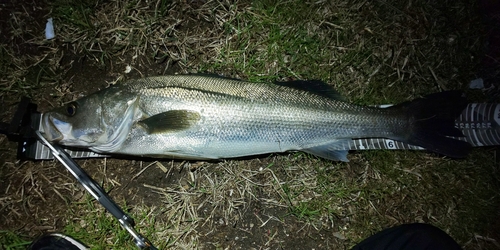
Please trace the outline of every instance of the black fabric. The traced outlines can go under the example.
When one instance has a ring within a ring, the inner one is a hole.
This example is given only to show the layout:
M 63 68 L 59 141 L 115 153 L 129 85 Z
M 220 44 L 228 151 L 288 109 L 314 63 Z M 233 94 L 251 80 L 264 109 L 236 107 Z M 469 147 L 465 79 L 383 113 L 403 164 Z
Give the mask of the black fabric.
M 34 241 L 30 247 L 29 246 L 28 250 L 79 250 L 86 249 L 88 248 L 83 248 L 61 237 L 53 235 L 45 235 Z
M 436 227 L 426 224 L 417 223 L 413 224 L 406 224 L 387 229 L 377 233 L 364 240 L 353 248 L 353 250 L 401 250 L 405 249 L 420 250 L 445 249 L 450 250 L 461 249 L 461 247 L 448 235 L 443 231 Z

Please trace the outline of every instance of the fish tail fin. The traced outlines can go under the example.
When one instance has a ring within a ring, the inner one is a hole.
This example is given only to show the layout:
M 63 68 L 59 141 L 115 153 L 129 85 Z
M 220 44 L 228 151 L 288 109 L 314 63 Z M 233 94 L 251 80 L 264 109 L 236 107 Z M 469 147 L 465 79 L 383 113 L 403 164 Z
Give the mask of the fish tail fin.
M 455 120 L 462 112 L 468 103 L 462 92 L 458 91 L 447 91 L 433 94 L 408 102 L 402 103 L 390 108 L 393 109 L 398 109 L 408 115 L 409 121 L 409 128 L 405 128 L 401 131 L 402 137 L 397 139 L 413 145 L 420 146 L 430 151 L 454 158 L 462 158 L 466 157 L 472 146 L 467 142 L 455 139 L 449 137 L 464 137 L 463 133 L 455 127 Z

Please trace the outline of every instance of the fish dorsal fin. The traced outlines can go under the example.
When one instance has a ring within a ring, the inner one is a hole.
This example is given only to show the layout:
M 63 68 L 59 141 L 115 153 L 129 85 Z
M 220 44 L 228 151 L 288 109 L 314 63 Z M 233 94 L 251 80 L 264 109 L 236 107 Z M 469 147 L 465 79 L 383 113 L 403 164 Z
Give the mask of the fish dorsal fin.
M 224 79 L 238 81 L 243 81 L 240 79 L 231 77 L 214 73 L 190 73 L 192 74 L 187 74 L 191 76 L 196 76 L 212 78 Z
M 317 95 L 336 100 L 345 101 L 344 97 L 332 87 L 322 81 L 318 80 L 294 80 L 296 81 L 280 82 L 275 82 L 276 85 L 284 86 L 316 94 Z
M 157 114 L 143 120 L 139 121 L 139 124 L 146 129 L 149 134 L 154 134 L 184 130 L 190 127 L 196 123 L 200 120 L 200 115 L 198 112 L 187 110 L 172 110 Z

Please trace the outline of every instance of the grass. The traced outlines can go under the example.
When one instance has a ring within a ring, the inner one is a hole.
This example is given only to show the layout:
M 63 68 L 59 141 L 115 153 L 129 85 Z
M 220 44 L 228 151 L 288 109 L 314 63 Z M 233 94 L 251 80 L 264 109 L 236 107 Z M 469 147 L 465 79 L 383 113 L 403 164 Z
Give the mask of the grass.
M 5 29 L 13 38 L 0 44 L 0 99 L 12 106 L 20 95 L 32 96 L 43 111 L 123 79 L 172 73 L 213 73 L 254 81 L 268 82 L 301 79 L 320 79 L 335 87 L 352 102 L 369 105 L 402 102 L 429 93 L 449 89 L 466 89 L 467 83 L 476 76 L 484 42 L 480 19 L 476 12 L 476 0 L 430 2 L 426 1 L 316 1 L 160 1 L 142 2 L 56 1 L 52 4 L 39 6 L 43 13 L 31 13 L 29 8 L 14 9 Z M 210 163 L 112 159 L 78 161 L 97 180 L 98 180 L 136 221 L 136 228 L 160 248 L 190 249 L 199 248 L 321 248 L 349 247 L 381 229 L 404 223 L 425 222 L 441 227 L 467 249 L 491 249 L 498 245 L 493 220 L 498 217 L 500 178 L 494 161 L 495 149 L 477 149 L 465 160 L 444 159 L 430 153 L 409 151 L 368 151 L 350 153 L 350 163 L 331 162 L 302 153 L 282 154 Z M 56 162 L 18 162 L 6 143 L 0 175 L 3 183 L 0 198 L 0 210 L 7 214 L 2 225 L 1 238 L 2 245 L 27 244 L 27 240 L 48 231 L 60 231 L 76 238 L 96 249 L 127 249 L 135 247 L 130 238 L 117 222 L 88 196 L 82 196 L 78 185 Z M 57 39 L 46 42 L 40 34 L 47 16 L 54 17 Z M 27 220 L 20 228 L 11 225 Z M 123 73 L 127 65 L 133 69 L 130 73 Z
M 86 195 L 83 202 L 75 204 L 73 206 L 70 217 L 72 221 L 68 222 L 64 228 L 64 233 L 83 242 L 93 242 L 92 249 L 108 249 L 113 247 L 122 248 L 133 248 L 134 246 L 133 242 L 130 236 L 119 224 L 115 218 L 110 214 L 106 212 L 100 204 L 96 203 L 94 199 L 90 195 Z M 109 235 L 113 235 L 113 237 L 109 239 Z
M 26 249 L 27 246 L 31 244 L 31 242 L 27 236 L 22 236 L 22 234 L 19 234 L 13 231 L 7 230 L 1 230 L 0 233 L 0 247 L 3 249 L 7 250 Z

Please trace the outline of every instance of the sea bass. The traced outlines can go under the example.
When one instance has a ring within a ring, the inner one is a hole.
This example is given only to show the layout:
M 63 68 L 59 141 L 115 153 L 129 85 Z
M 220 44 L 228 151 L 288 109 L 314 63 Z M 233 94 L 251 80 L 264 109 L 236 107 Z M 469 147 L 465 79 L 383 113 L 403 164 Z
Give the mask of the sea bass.
M 219 77 L 192 75 L 173 75 L 137 79 L 114 85 L 42 115 L 43 130 L 47 139 L 66 146 L 86 148 L 99 153 L 183 159 L 220 159 L 289 151 L 303 151 L 326 159 L 347 161 L 347 151 L 344 147 L 345 143 L 354 138 L 388 138 L 423 147 L 431 151 L 454 158 L 465 157 L 471 146 L 466 142 L 450 138 L 464 136 L 454 125 L 454 120 L 468 104 L 460 92 L 441 92 L 387 108 L 366 107 L 348 103 L 327 84 L 317 81 L 296 81 L 271 84 L 254 83 Z

